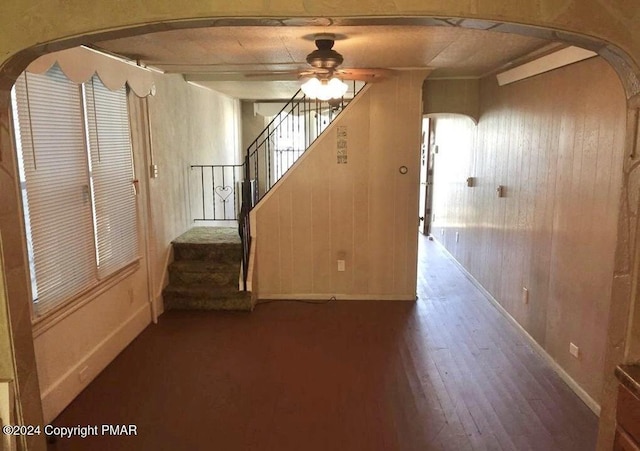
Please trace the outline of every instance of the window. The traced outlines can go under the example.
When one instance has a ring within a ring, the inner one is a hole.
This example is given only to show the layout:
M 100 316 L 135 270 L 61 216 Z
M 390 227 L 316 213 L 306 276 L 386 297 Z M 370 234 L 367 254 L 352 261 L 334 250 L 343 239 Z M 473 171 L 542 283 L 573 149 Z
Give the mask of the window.
M 22 73 L 11 93 L 28 248 L 34 310 L 35 316 L 41 316 L 96 285 L 102 280 L 138 258 L 137 218 L 130 133 L 125 88 L 115 91 L 108 90 L 97 76 L 80 85 L 68 80 L 56 64 L 45 74 Z
M 279 180 L 284 174 L 306 149 L 307 145 L 306 140 L 306 133 L 304 117 L 284 112 L 281 112 L 274 122 L 278 124 L 278 130 L 274 135 L 274 147 L 275 155 L 273 168 L 274 174 L 274 179 Z
M 306 150 L 309 146 L 330 123 L 335 115 L 335 111 L 325 110 L 313 110 L 309 106 L 308 109 L 303 110 L 302 114 L 295 114 L 292 112 L 281 112 L 275 117 L 273 122 L 277 127 L 277 131 L 273 136 L 273 155 L 272 176 L 273 180 L 279 180 Z

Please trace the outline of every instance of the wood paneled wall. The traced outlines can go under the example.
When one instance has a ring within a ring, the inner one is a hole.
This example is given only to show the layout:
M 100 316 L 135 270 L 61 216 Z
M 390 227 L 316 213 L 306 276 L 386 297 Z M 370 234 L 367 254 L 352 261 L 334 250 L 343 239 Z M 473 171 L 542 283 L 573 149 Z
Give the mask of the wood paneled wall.
M 386 81 L 370 85 L 334 122 L 259 205 L 254 211 L 253 231 L 257 242 L 258 297 L 263 299 L 274 298 L 327 298 L 334 295 L 339 299 L 415 299 L 416 289 L 418 177 L 421 125 L 421 89 L 426 71 L 401 72 Z M 337 164 L 337 127 L 346 127 L 348 164 Z M 346 271 L 337 272 L 338 259 L 346 261 Z M 409 172 L 403 176 L 399 171 L 400 166 L 406 166 Z
M 439 150 L 436 157 L 434 210 L 436 217 L 433 233 L 457 259 L 596 402 L 600 403 L 616 240 L 616 230 L 621 190 L 626 111 L 623 89 L 614 71 L 599 57 L 579 63 L 503 87 L 498 87 L 493 77 L 483 80 L 481 91 L 481 117 L 477 126 L 465 117 L 445 116 L 436 119 L 436 140 Z M 580 347 L 579 359 L 569 355 L 570 342 Z M 468 176 L 476 177 L 476 187 L 467 187 L 465 181 Z M 504 197 L 498 198 L 496 191 L 498 185 L 505 186 Z M 523 301 L 523 286 L 529 290 L 529 303 Z

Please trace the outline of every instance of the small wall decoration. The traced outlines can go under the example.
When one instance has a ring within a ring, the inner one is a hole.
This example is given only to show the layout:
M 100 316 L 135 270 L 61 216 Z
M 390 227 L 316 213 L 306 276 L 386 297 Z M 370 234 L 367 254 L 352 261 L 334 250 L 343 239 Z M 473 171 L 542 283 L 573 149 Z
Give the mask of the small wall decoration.
M 337 148 L 337 164 L 347 164 L 347 126 L 337 126 L 337 140 L 336 144 Z

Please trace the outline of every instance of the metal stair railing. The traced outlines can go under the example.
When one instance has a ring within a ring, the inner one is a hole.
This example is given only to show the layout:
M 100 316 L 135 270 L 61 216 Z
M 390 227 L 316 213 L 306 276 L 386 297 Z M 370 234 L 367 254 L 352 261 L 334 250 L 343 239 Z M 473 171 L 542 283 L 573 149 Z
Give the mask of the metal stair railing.
M 364 86 L 364 82 L 353 81 L 347 96 L 337 100 L 323 101 L 307 98 L 300 89 L 274 117 L 248 148 L 242 165 L 191 165 L 191 171 L 197 188 L 202 194 L 202 202 L 196 207 L 202 213 L 193 220 L 206 221 L 237 220 L 243 247 L 242 268 L 245 291 L 251 243 L 249 212 L 273 187 Z M 237 195 L 238 189 L 242 195 Z
M 242 199 L 237 195 L 239 186 L 245 176 L 244 165 L 191 165 L 191 179 L 190 183 L 201 195 L 198 202 L 191 205 L 191 213 L 193 221 L 233 221 L 238 219 L 238 212 Z
M 348 101 L 341 99 L 329 102 L 309 99 L 299 90 L 279 112 L 256 138 L 247 149 L 248 167 L 245 177 L 255 181 L 259 199 L 265 195 L 335 118 Z

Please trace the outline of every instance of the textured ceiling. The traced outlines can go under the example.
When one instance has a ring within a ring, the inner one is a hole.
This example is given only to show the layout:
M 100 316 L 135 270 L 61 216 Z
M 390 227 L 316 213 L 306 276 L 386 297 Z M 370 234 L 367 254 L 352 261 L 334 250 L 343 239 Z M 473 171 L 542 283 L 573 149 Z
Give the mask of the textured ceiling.
M 282 95 L 283 90 L 296 88 L 296 83 L 282 83 L 271 85 L 265 81 L 295 79 L 295 71 L 307 69 L 306 55 L 315 48 L 313 41 L 316 33 L 334 33 L 336 37 L 335 49 L 344 56 L 343 68 L 430 68 L 435 77 L 480 77 L 551 43 L 539 38 L 479 30 L 450 27 L 403 26 L 347 26 L 303 27 L 218 27 L 168 31 L 96 43 L 97 47 L 114 53 L 132 58 L 170 73 L 182 73 L 189 79 L 239 98 L 274 98 Z M 255 82 L 259 85 L 246 84 Z

